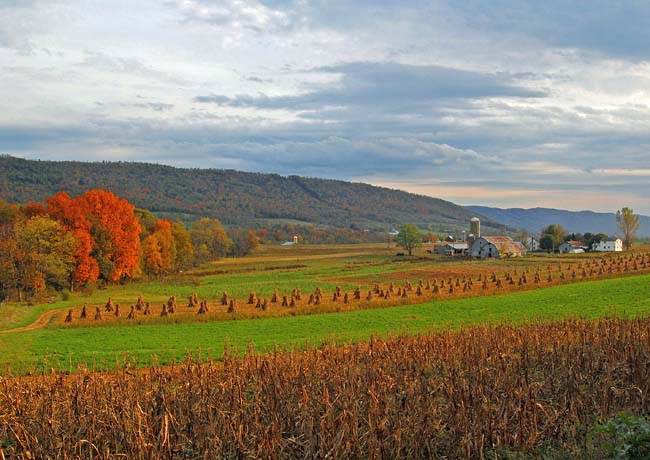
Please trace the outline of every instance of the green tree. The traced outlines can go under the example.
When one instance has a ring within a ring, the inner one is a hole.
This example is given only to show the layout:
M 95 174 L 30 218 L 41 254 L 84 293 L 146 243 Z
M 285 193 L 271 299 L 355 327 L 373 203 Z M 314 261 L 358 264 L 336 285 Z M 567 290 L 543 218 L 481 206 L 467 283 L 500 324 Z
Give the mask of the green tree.
M 76 241 L 72 235 L 66 231 L 64 227 L 56 221 L 44 216 L 37 216 L 16 225 L 15 236 L 18 252 L 17 264 L 19 276 L 19 287 L 26 291 L 30 290 L 36 293 L 47 285 L 52 285 L 58 288 L 70 285 L 72 273 L 75 267 L 74 252 Z
M 93 224 L 90 232 L 94 244 L 90 255 L 97 261 L 99 268 L 99 273 L 100 277 L 106 280 L 110 279 L 116 268 L 115 264 L 111 258 L 111 255 L 116 251 L 109 230 L 103 226 L 101 222 L 94 219 L 92 219 Z
M 17 218 L 19 214 L 19 208 L 16 206 L 8 203 L 1 199 L 0 200 L 0 225 L 10 224 L 14 222 Z
M 618 228 L 623 234 L 625 246 L 629 250 L 634 239 L 636 239 L 636 235 L 640 225 L 639 216 L 634 214 L 633 208 L 624 207 L 616 213 L 616 220 Z
M 203 218 L 196 221 L 192 226 L 189 233 L 193 244 L 195 248 L 195 259 L 197 263 L 201 263 L 225 257 L 230 251 L 233 242 L 228 237 L 219 219 Z
M 567 234 L 566 230 L 562 226 L 558 224 L 551 224 L 544 228 L 543 228 L 541 232 L 540 245 L 543 249 L 550 249 L 557 250 L 558 246 L 564 241 Z M 551 245 L 553 247 L 544 247 L 542 240 L 549 241 L 548 239 L 544 239 L 545 235 L 546 236 L 550 237 Z
M 158 219 L 152 212 L 143 209 L 135 208 L 134 213 L 139 220 L 142 230 L 141 238 L 143 239 L 154 232 L 156 223 Z
M 245 230 L 238 227 L 232 234 L 232 255 L 239 257 L 244 256 L 248 254 L 259 246 L 259 239 L 255 233 L 251 230 Z
M 599 242 L 608 238 L 608 235 L 604 233 L 600 233 L 594 234 L 590 232 L 586 232 L 583 236 L 585 245 L 590 248 L 594 245 L 592 244 Z
M 412 255 L 413 250 L 419 246 L 422 242 L 422 238 L 418 227 L 412 224 L 403 224 L 398 229 L 398 234 L 396 237 L 396 242 L 401 246 L 408 252 L 409 256 Z
M 552 236 L 548 235 L 544 235 L 540 238 L 539 243 L 539 247 L 544 250 L 549 251 L 553 250 L 556 248 L 554 240 Z
M 172 233 L 176 246 L 176 258 L 175 265 L 177 270 L 185 269 L 190 267 L 194 258 L 194 247 L 190 235 L 185 226 L 182 222 L 174 222 L 172 226 Z

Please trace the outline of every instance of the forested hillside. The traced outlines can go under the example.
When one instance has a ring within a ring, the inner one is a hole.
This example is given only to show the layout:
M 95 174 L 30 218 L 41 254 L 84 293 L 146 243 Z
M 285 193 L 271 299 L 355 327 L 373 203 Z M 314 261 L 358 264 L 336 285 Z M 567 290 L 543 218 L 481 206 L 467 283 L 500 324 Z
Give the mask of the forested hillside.
M 0 198 L 16 203 L 39 202 L 63 189 L 74 196 L 90 189 L 102 189 L 114 192 L 140 208 L 148 209 L 163 217 L 171 217 L 189 221 L 205 216 L 218 217 L 225 225 L 262 226 L 285 221 L 309 223 L 344 228 L 353 228 L 384 231 L 397 224 L 410 222 L 437 232 L 452 232 L 467 228 L 469 220 L 474 214 L 460 206 L 443 200 L 365 184 L 340 181 L 212 169 L 183 169 L 154 164 L 123 162 L 61 162 L 28 160 L 7 156 L 0 156 Z M 484 218 L 483 227 L 485 232 L 502 233 L 508 230 L 506 226 Z

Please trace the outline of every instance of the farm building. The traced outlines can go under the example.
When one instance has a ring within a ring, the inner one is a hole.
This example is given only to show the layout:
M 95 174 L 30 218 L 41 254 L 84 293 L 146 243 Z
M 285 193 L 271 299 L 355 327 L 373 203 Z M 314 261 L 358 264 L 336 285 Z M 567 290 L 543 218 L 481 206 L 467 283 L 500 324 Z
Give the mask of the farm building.
M 445 244 L 441 244 L 436 246 L 434 250 L 436 254 L 449 256 L 460 255 L 467 255 L 468 251 L 468 243 L 447 243 Z
M 281 244 L 283 246 L 290 246 L 297 245 L 299 240 L 299 238 L 298 236 L 294 236 L 292 241 L 288 241 Z
M 623 251 L 623 241 L 619 238 L 608 238 L 595 243 L 592 246 L 593 251 L 602 252 L 618 252 Z
M 561 254 L 569 254 L 584 253 L 589 248 L 583 244 L 585 243 L 578 241 L 566 241 L 559 246 L 558 249 Z
M 517 257 L 524 255 L 524 249 L 522 245 L 512 240 L 512 238 L 505 236 L 486 236 L 484 237 L 480 237 L 473 241 L 470 251 L 470 256 L 474 258 L 492 258 Z

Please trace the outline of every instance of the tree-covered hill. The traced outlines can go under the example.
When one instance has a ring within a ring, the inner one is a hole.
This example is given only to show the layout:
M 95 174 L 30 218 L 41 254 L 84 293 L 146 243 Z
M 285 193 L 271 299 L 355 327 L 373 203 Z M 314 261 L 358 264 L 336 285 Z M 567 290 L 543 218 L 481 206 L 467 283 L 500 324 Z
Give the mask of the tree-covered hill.
M 111 191 L 140 207 L 164 216 L 192 220 L 205 216 L 216 217 L 227 225 L 257 226 L 285 221 L 293 221 L 344 228 L 353 228 L 384 231 L 397 224 L 408 222 L 439 232 L 456 232 L 468 228 L 469 220 L 474 214 L 462 207 L 443 200 L 365 184 L 341 181 L 213 169 L 184 169 L 155 164 L 118 162 L 35 161 L 0 155 L 0 198 L 16 203 L 39 202 L 61 190 L 76 195 L 90 189 L 100 188 Z M 509 227 L 484 218 L 483 227 L 487 233 L 504 233 Z

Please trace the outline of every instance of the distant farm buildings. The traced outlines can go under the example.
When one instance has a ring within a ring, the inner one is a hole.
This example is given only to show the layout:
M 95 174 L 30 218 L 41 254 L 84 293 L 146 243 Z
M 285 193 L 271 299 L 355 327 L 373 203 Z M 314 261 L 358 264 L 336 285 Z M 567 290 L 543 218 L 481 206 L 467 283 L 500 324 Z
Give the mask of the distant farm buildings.
M 458 239 L 451 235 L 446 236 L 442 242 L 427 250 L 427 252 L 447 256 L 463 256 L 478 259 L 522 257 L 529 251 L 535 252 L 540 250 L 540 240 L 532 236 L 525 236 L 525 241 L 516 241 L 508 236 L 481 236 L 481 223 L 479 218 L 475 217 L 470 220 L 470 232 L 462 231 L 462 238 Z M 566 241 L 555 247 L 556 251 L 562 254 L 581 254 L 589 251 L 606 252 L 618 252 L 623 251 L 623 242 L 619 237 L 601 239 L 590 246 L 582 241 L 574 240 Z
M 470 220 L 470 231 L 468 235 L 464 230 L 462 241 L 456 241 L 454 237 L 450 235 L 445 238 L 445 241 L 438 245 L 432 250 L 427 251 L 440 255 L 451 256 L 462 256 L 476 258 L 494 258 L 517 257 L 524 255 L 526 251 L 524 244 L 515 241 L 511 238 L 507 236 L 481 236 L 481 224 L 479 218 L 475 217 Z
M 299 241 L 299 237 L 297 236 L 298 235 L 294 236 L 292 241 L 288 241 L 281 244 L 283 246 L 290 246 L 297 245 Z
M 574 254 L 583 253 L 587 251 L 588 247 L 583 243 L 579 241 L 566 241 L 559 246 L 558 249 L 561 254 Z
M 623 241 L 619 238 L 608 238 L 592 244 L 592 250 L 598 252 L 619 252 L 623 251 Z
M 487 258 L 495 258 L 518 257 L 523 256 L 525 251 L 523 245 L 506 236 L 485 236 L 483 237 L 479 237 L 473 240 L 469 252 L 470 256 L 474 258 L 478 258 L 482 259 Z

